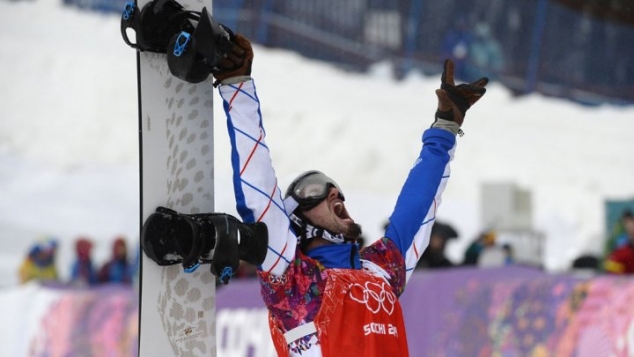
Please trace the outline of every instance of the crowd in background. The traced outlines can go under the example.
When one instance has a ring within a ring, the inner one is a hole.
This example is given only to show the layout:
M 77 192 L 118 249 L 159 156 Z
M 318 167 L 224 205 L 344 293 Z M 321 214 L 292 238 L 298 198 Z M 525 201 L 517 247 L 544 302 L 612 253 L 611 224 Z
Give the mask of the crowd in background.
M 54 283 L 65 283 L 72 286 L 88 287 L 106 283 L 133 284 L 138 274 L 139 260 L 139 249 L 131 258 L 125 237 L 116 237 L 112 243 L 111 257 L 101 266 L 96 265 L 92 256 L 93 243 L 88 237 L 78 237 L 75 242 L 75 256 L 70 271 L 70 278 L 67 282 L 60 281 L 55 258 L 59 243 L 54 239 L 46 239 L 33 244 L 19 269 L 19 279 L 22 284 L 31 281 Z M 498 232 L 491 229 L 484 230 L 468 245 L 464 252 L 462 261 L 452 261 L 447 257 L 445 252 L 448 244 L 460 236 L 452 225 L 442 222 L 436 221 L 432 228 L 429 245 L 423 253 L 415 269 L 443 269 L 460 266 L 482 267 L 503 266 L 517 264 L 511 244 L 498 242 Z M 625 210 L 607 238 L 604 251 L 602 256 L 584 254 L 573 261 L 571 269 L 585 269 L 596 273 L 619 274 L 634 274 L 634 214 L 629 210 Z M 234 279 L 256 278 L 256 268 L 242 261 Z M 360 249 L 366 245 L 365 239 L 362 235 L 357 243 Z
M 446 245 L 452 240 L 457 239 L 459 235 L 455 228 L 449 224 L 436 221 L 432 227 L 429 245 L 423 253 L 415 269 L 429 269 L 448 268 L 458 266 L 469 266 L 490 267 L 511 265 L 516 263 L 513 252 L 513 246 L 509 243 L 500 244 L 498 241 L 498 235 L 496 231 L 491 229 L 487 229 L 481 232 L 467 247 L 464 252 L 462 261 L 457 262 L 453 262 L 445 256 Z
M 420 0 L 353 0 L 345 2 L 314 0 L 260 1 L 255 2 L 217 0 L 212 3 L 212 14 L 218 22 L 235 29 L 259 45 L 290 50 L 310 58 L 328 61 L 354 70 L 367 71 L 370 64 L 389 59 L 395 66 L 395 78 L 403 78 L 410 70 L 421 70 L 427 74 L 439 74 L 440 64 L 447 55 L 470 58 L 472 69 L 457 68 L 456 77 L 463 70 L 482 70 L 518 95 L 537 92 L 550 96 L 568 98 L 580 103 L 593 105 L 607 103 L 631 105 L 634 100 L 634 62 L 630 60 L 633 50 L 621 44 L 631 43 L 634 36 L 634 7 L 626 5 L 628 0 L 599 1 L 593 0 L 550 0 L 542 1 L 508 0 L 504 1 L 472 0 L 466 8 L 461 0 L 450 0 L 439 2 Z M 66 5 L 120 16 L 128 0 L 60 0 Z M 470 53 L 464 52 L 466 42 L 472 42 Z M 467 41 L 457 47 L 451 46 L 452 41 Z
M 58 249 L 58 241 L 52 237 L 35 242 L 30 248 L 18 271 L 20 284 L 34 281 L 55 284 L 65 284 L 77 287 L 87 287 L 109 283 L 132 285 L 138 275 L 139 257 L 138 253 L 131 257 L 125 238 L 121 236 L 116 237 L 112 243 L 112 250 L 110 258 L 100 266 L 94 262 L 92 251 L 94 244 L 90 238 L 81 236 L 75 240 L 73 264 L 68 268 L 70 272 L 68 281 L 61 281 L 56 260 Z
M 477 22 L 474 26 L 470 26 L 468 20 L 463 17 L 459 17 L 455 24 L 444 37 L 441 50 L 442 57 L 454 60 L 454 73 L 456 77 L 468 82 L 474 81 L 482 77 L 487 77 L 491 80 L 496 80 L 499 75 L 503 73 L 505 61 L 502 49 L 500 43 L 494 36 L 489 25 L 484 22 Z
M 481 267 L 517 264 L 514 256 L 513 247 L 510 243 L 498 243 L 498 233 L 494 230 L 485 230 L 472 241 L 464 252 L 463 261 L 454 263 L 445 256 L 445 247 L 449 241 L 458 237 L 456 230 L 450 225 L 435 221 L 432 231 L 429 245 L 423 254 L 416 269 L 429 269 L 444 268 L 456 266 L 477 266 Z M 634 215 L 631 210 L 625 210 L 607 238 L 604 250 L 601 254 L 596 255 L 588 254 L 583 254 L 572 262 L 571 270 L 583 269 L 595 273 L 618 274 L 634 274 Z
M 605 256 L 603 267 L 605 271 L 616 274 L 634 274 L 634 214 L 629 210 L 625 210 L 621 216 L 620 220 L 615 226 L 610 237 L 608 238 L 604 252 Z

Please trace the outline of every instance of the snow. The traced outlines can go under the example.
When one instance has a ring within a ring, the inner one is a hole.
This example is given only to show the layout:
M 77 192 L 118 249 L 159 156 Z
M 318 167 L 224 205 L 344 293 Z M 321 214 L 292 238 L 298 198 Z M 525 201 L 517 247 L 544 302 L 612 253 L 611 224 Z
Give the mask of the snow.
M 99 264 L 109 256 L 111 240 L 123 233 L 132 244 L 138 240 L 139 216 L 136 62 L 135 52 L 121 41 L 118 16 L 93 14 L 62 6 L 59 0 L 0 2 L 0 76 L 2 83 L 0 133 L 0 232 L 3 244 L 0 254 L 0 286 L 16 285 L 16 269 L 32 241 L 44 236 L 54 236 L 62 243 L 57 265 L 63 277 L 68 275 L 74 240 L 82 234 L 96 241 L 95 259 Z M 452 168 L 452 175 L 437 217 L 456 226 L 461 238 L 449 246 L 449 257 L 458 262 L 465 247 L 482 230 L 480 188 L 483 183 L 511 182 L 533 193 L 533 228 L 546 236 L 545 267 L 552 271 L 564 271 L 575 257 L 584 252 L 598 252 L 604 237 L 604 200 L 634 198 L 634 152 L 629 138 L 634 128 L 634 107 L 588 107 L 535 95 L 515 99 L 504 87 L 492 83 L 485 97 L 469 111 Z M 363 227 L 370 242 L 378 238 L 406 175 L 420 149 L 420 133 L 431 124 L 436 105 L 434 90 L 439 84 L 439 76 L 429 77 L 414 73 L 400 83 L 391 78 L 389 64 L 378 63 L 368 75 L 349 73 L 320 62 L 308 60 L 290 52 L 255 46 L 254 74 L 276 172 L 282 178 L 306 169 L 319 169 L 336 179 L 346 194 L 349 211 Z M 235 214 L 230 177 L 229 145 L 221 106 L 216 92 L 215 126 L 216 134 L 216 210 Z

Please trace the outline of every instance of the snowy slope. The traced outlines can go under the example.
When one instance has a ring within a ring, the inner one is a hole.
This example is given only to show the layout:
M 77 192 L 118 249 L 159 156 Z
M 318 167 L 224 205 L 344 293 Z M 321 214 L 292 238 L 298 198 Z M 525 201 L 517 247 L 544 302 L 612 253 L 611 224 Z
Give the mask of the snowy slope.
M 62 241 L 59 265 L 62 275 L 67 273 L 74 238 L 84 233 L 97 241 L 95 260 L 102 261 L 108 256 L 110 241 L 117 234 L 124 233 L 132 243 L 138 238 L 138 166 L 135 54 L 120 38 L 118 17 L 89 14 L 61 6 L 60 0 L 0 2 L 0 77 L 3 83 L 0 99 L 3 117 L 0 121 L 0 230 L 5 246 L 0 253 L 0 286 L 15 283 L 15 269 L 30 242 L 41 235 L 54 235 Z M 500 86 L 492 83 L 486 97 L 469 112 L 455 160 L 452 176 L 438 217 L 455 225 L 462 238 L 450 246 L 450 257 L 458 261 L 465 246 L 483 227 L 480 222 L 480 184 L 488 182 L 514 182 L 533 193 L 533 226 L 547 236 L 546 265 L 551 270 L 564 270 L 578 253 L 599 249 L 604 227 L 603 200 L 634 197 L 634 151 L 629 137 L 634 127 L 634 108 L 585 107 L 536 95 L 516 99 Z M 380 237 L 380 228 L 389 214 L 407 172 L 419 150 L 421 132 L 430 125 L 437 102 L 433 93 L 440 80 L 414 74 L 401 83 L 391 79 L 388 65 L 378 64 L 370 75 L 349 74 L 320 62 L 310 61 L 292 53 L 255 46 L 254 70 L 274 164 L 280 178 L 305 169 L 321 169 L 337 180 L 349 198 L 349 211 L 363 225 L 370 241 Z M 216 106 L 217 211 L 235 212 L 230 179 L 229 148 L 221 105 Z

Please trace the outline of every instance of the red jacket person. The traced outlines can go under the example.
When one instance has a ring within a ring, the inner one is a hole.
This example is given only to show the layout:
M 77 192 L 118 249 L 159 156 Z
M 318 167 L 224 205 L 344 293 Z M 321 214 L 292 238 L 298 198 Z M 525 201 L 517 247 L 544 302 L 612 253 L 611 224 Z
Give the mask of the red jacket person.
M 255 83 L 250 75 L 253 53 L 250 42 L 239 34 L 235 36 L 236 52 L 212 72 L 217 81 L 225 110 L 232 152 L 234 190 L 238 211 L 244 223 L 265 222 L 268 228 L 268 249 L 263 263 L 258 268 L 262 295 L 268 309 L 271 334 L 279 356 L 408 356 L 406 333 L 401 308 L 398 300 L 418 260 L 428 244 L 431 231 L 444 189 L 450 176 L 450 166 L 465 113 L 485 92 L 487 77 L 468 84 L 454 85 L 453 62 L 445 61 L 440 88 L 436 92 L 438 103 L 434 123 L 422 134 L 422 149 L 401 190 L 384 237 L 360 250 L 354 240 L 361 234 L 361 228 L 347 212 L 344 192 L 333 179 L 319 171 L 309 171 L 299 175 L 284 191 L 279 187 L 271 158 Z

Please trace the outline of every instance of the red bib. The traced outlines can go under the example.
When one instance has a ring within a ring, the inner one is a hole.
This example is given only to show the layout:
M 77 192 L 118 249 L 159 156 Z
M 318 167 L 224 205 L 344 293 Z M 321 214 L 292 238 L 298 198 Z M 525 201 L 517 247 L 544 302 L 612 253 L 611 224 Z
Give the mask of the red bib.
M 405 327 L 400 304 L 390 285 L 386 281 L 363 270 L 337 269 L 328 269 L 328 279 L 320 308 L 314 321 L 323 357 L 339 356 L 408 356 L 408 351 Z M 281 331 L 273 327 L 272 332 L 276 349 L 280 355 L 288 355 L 288 347 Z

